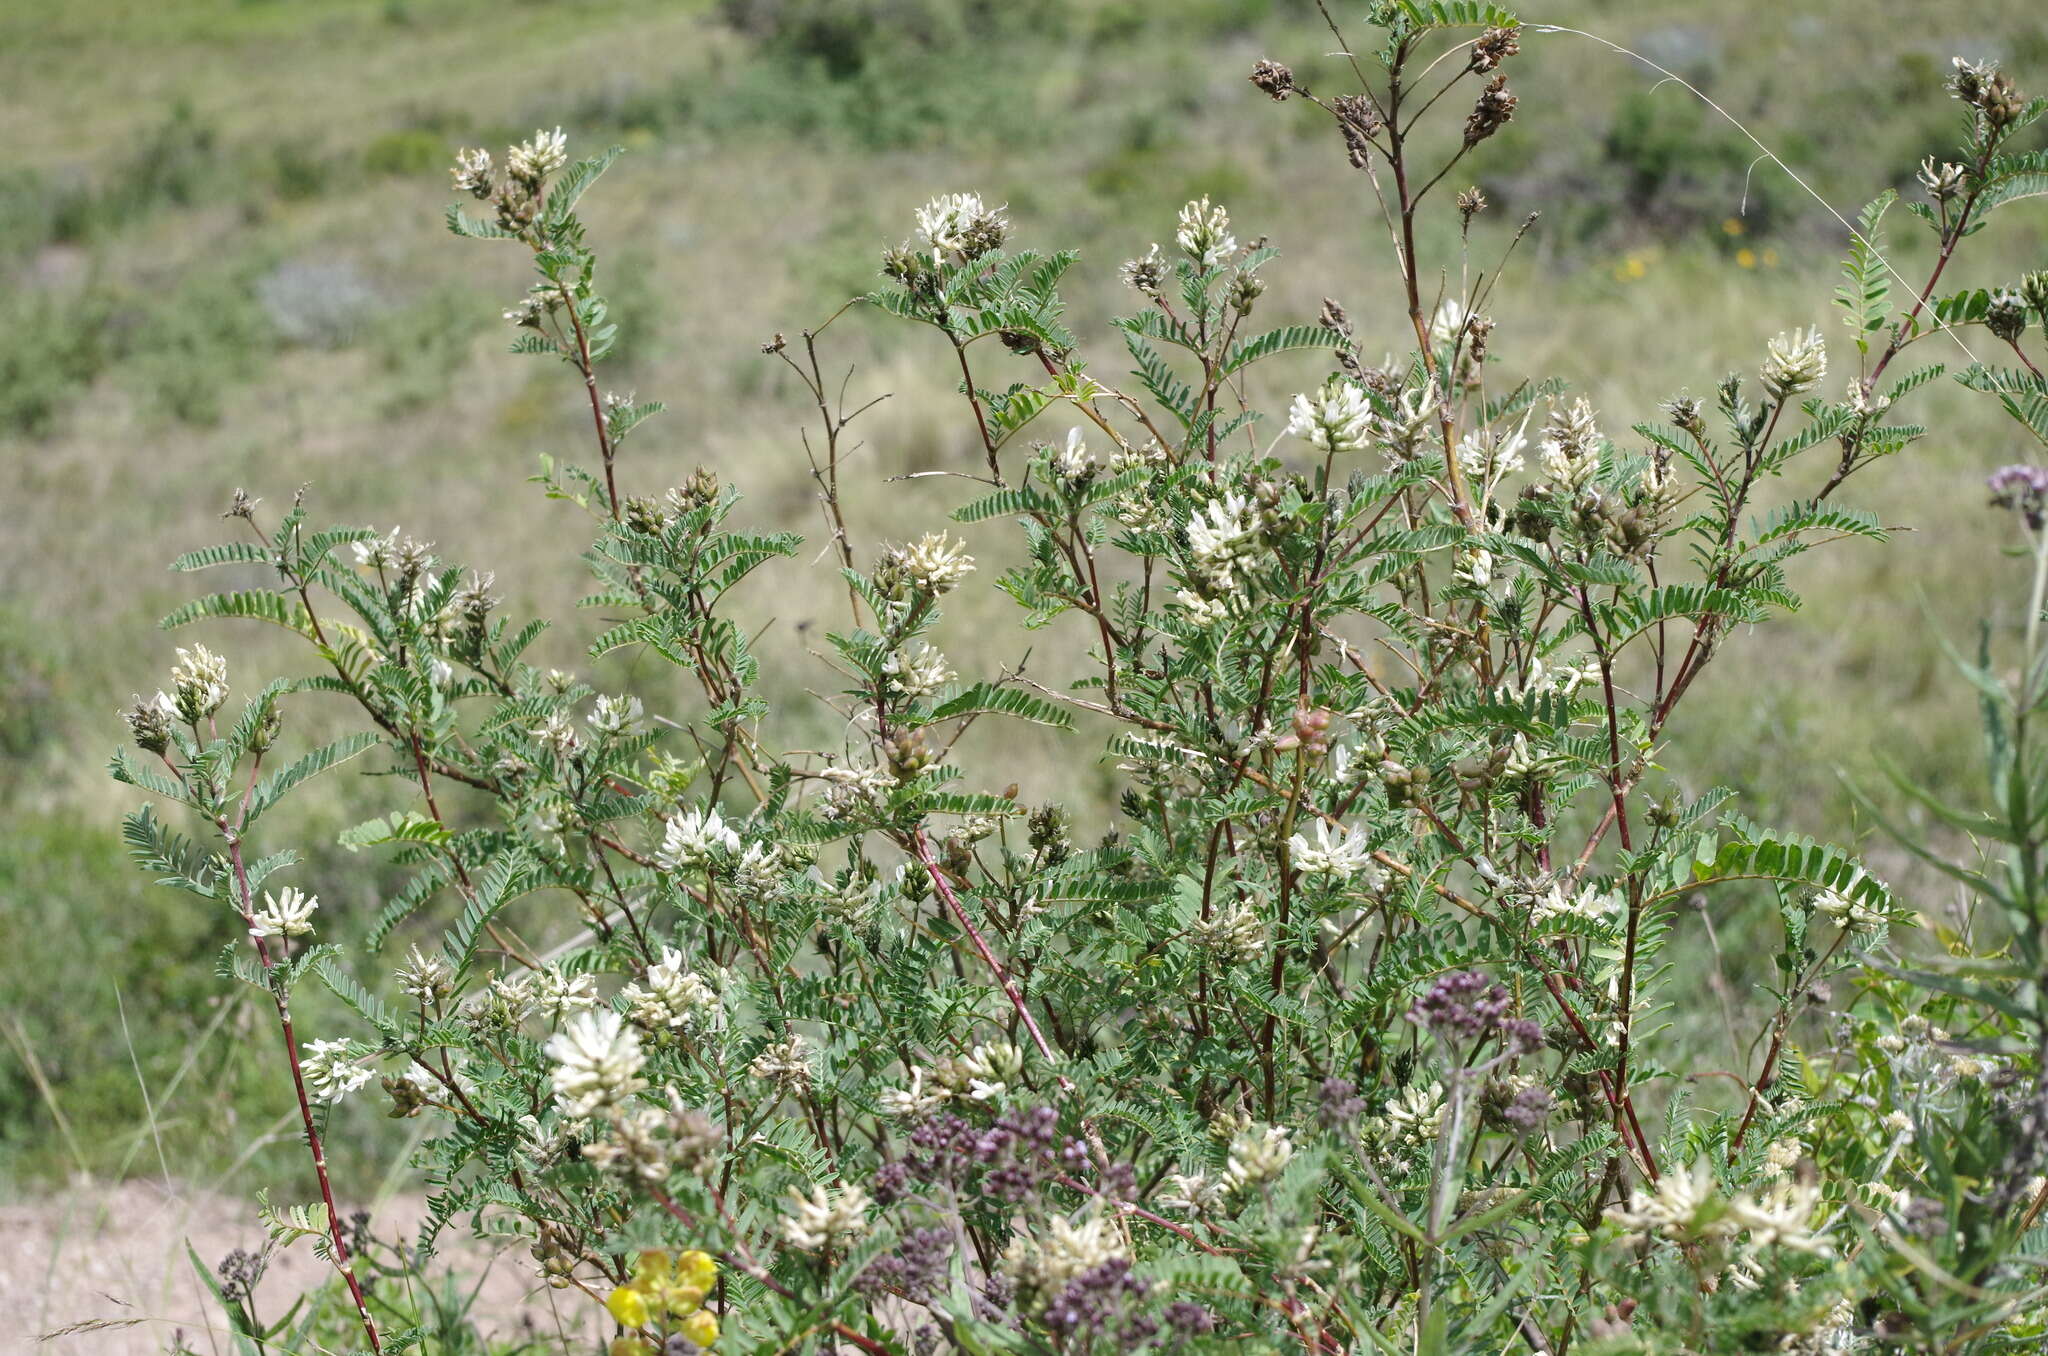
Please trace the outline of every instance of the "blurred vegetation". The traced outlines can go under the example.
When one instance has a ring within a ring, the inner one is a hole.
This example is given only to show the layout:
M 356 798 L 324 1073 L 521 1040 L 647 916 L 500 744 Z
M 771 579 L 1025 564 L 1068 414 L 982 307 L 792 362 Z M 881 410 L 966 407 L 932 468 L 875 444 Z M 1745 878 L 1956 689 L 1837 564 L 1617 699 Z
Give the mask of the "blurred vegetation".
M 1286 59 L 1309 88 L 1339 87 L 1340 61 L 1309 0 L 721 0 L 717 3 L 199 0 L 170 7 L 77 0 L 0 14 L 0 105 L 16 166 L 0 176 L 0 440 L 10 524 L 0 536 L 0 801 L 11 830 L 0 842 L 0 1190 L 73 1171 L 217 1170 L 282 1109 L 275 1086 L 242 1086 L 243 1026 L 210 973 L 228 921 L 176 913 L 123 858 L 115 829 L 125 799 L 97 773 L 130 690 L 161 681 L 173 643 L 151 626 L 186 594 L 160 567 L 197 539 L 239 484 L 277 504 L 306 484 L 318 517 L 389 523 L 398 473 L 431 516 L 404 526 L 469 558 L 486 539 L 532 542 L 531 558 L 490 560 L 511 605 L 562 616 L 583 527 L 516 483 L 543 453 L 580 453 L 584 415 L 556 384 L 482 357 L 521 282 L 511 259 L 493 291 L 451 261 L 440 223 L 450 151 L 561 123 L 577 148 L 625 143 L 606 222 L 633 286 L 613 292 L 630 379 L 674 410 L 632 474 L 665 485 L 706 464 L 740 484 L 763 528 L 818 526 L 800 449 L 801 395 L 757 351 L 871 285 L 876 259 L 931 193 L 971 188 L 1008 205 L 1021 244 L 1078 246 L 1077 330 L 1120 305 L 1114 264 L 1167 234 L 1178 203 L 1209 192 L 1285 252 L 1263 311 L 1305 318 L 1335 295 L 1369 336 L 1400 342 L 1386 277 L 1364 267 L 1359 233 L 1378 228 L 1362 183 L 1311 119 L 1276 115 L 1244 78 L 1255 56 Z M 1763 311 L 1827 329 L 1843 227 L 1737 129 L 1680 85 L 1586 37 L 1531 32 L 1515 71 L 1518 118 L 1468 163 L 1494 204 L 1473 255 L 1489 260 L 1524 214 L 1543 214 L 1502 296 L 1494 347 L 1510 364 L 1571 372 L 1615 428 L 1651 415 L 1655 400 L 1755 366 L 1767 335 L 1716 318 Z M 1692 712 L 1731 753 L 1713 770 L 1769 816 L 1840 839 L 1855 816 L 1835 769 L 1867 770 L 1873 730 L 1910 775 L 1940 791 L 1969 779 L 1971 714 L 1941 682 L 1933 630 L 1967 625 L 1995 546 L 1982 527 L 1982 474 L 2020 452 L 1994 412 L 1946 392 L 1939 425 L 1965 431 L 1869 476 L 1864 501 L 1914 532 L 1885 553 L 1844 552 L 1806 590 L 1853 626 L 1784 625 L 1742 638 L 1761 666 L 1723 665 Z M 1526 10 L 1525 19 L 1598 33 L 1697 85 L 1845 214 L 1951 141 L 1957 113 L 1938 87 L 1950 54 L 1999 58 L 2032 90 L 2048 85 L 2048 37 L 2030 0 L 1937 6 L 1893 0 L 1803 6 L 1573 0 Z M 850 469 L 855 530 L 885 538 L 902 495 L 951 503 L 943 478 L 889 485 L 891 474 L 972 465 L 949 390 L 908 374 L 898 335 L 856 330 L 854 390 L 894 392 Z M 804 629 L 837 585 L 823 564 L 789 569 L 760 647 L 785 685 L 784 735 L 829 737 Z M 379 882 L 332 849 L 302 874 L 341 918 L 373 915 Z M 2048 262 L 2048 235 L 2004 229 L 1981 253 L 2007 270 L 1954 282 L 1987 286 Z M 317 854 L 363 797 L 339 777 L 292 830 Z M 1048 746 L 1009 745 L 981 756 L 1046 799 L 1056 771 Z M 247 630 L 207 636 L 252 675 L 276 655 Z M 962 643 L 1008 604 L 988 588 L 949 623 Z M 1756 973 L 1736 919 L 1720 922 L 1732 982 Z M 1712 349 L 1678 348 L 1660 317 L 1684 313 Z M 1086 812 L 1103 792 L 1068 775 L 1056 793 Z M 578 636 L 545 641 L 552 663 L 578 664 Z M 1050 644 L 1031 658 L 1052 682 L 1064 661 Z

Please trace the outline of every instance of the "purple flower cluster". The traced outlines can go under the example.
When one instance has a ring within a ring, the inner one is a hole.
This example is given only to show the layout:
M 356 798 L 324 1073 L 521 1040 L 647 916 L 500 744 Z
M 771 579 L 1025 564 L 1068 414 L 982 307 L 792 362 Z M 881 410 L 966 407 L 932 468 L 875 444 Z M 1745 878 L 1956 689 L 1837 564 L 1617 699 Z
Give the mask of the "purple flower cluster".
M 1355 1084 L 1346 1079 L 1333 1077 L 1321 1083 L 1318 1093 L 1318 1121 L 1323 1128 L 1335 1130 L 1349 1124 L 1367 1109 L 1368 1102 L 1357 1095 Z
M 2031 530 L 2041 531 L 2048 520 L 2048 469 L 2024 464 L 2012 464 L 2001 468 L 1988 477 L 1987 484 L 1992 494 L 1991 504 L 1995 507 L 2013 509 L 2020 512 Z
M 1049 1106 L 1009 1110 L 986 1128 L 953 1114 L 934 1115 L 920 1122 L 909 1134 L 909 1151 L 902 1158 L 882 1164 L 874 1176 L 870 1192 L 876 1201 L 887 1207 L 909 1194 L 913 1181 L 960 1187 L 981 1172 L 981 1189 L 1010 1204 L 1025 1200 L 1037 1193 L 1059 1164 L 1058 1112 Z
M 954 1246 L 952 1231 L 943 1227 L 916 1228 L 903 1237 L 894 1251 L 872 1262 L 859 1277 L 856 1285 L 865 1294 L 893 1293 L 916 1303 L 927 1302 L 945 1287 Z
M 1440 1039 L 1459 1044 L 1474 1044 L 1498 1034 L 1505 1052 L 1524 1055 L 1542 1047 L 1543 1029 L 1533 1021 L 1513 1016 L 1513 998 L 1506 989 L 1478 971 L 1462 971 L 1443 976 L 1412 1004 L 1407 1019 L 1428 1029 Z
M 1522 1135 L 1528 1135 L 1541 1129 L 1548 1120 L 1555 1106 L 1555 1098 L 1549 1089 L 1540 1085 L 1531 1085 L 1518 1090 L 1501 1111 L 1502 1119 Z
M 1150 1283 L 1132 1274 L 1130 1261 L 1114 1257 L 1072 1278 L 1048 1304 L 1041 1319 L 1064 1352 L 1129 1352 L 1143 1349 L 1172 1350 L 1214 1329 L 1214 1318 L 1203 1306 L 1181 1299 L 1170 1303 L 1155 1316 L 1139 1308 L 1151 1291 Z

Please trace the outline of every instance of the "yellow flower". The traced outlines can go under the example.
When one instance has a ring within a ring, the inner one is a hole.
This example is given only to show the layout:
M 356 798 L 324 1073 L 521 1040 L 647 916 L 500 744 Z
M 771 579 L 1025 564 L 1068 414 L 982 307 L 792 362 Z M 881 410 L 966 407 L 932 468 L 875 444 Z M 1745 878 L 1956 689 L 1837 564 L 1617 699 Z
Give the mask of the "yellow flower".
M 717 1262 L 707 1253 L 697 1250 L 683 1252 L 676 1260 L 675 1273 L 681 1282 L 707 1291 L 716 1283 L 718 1271 Z
M 1737 218 L 1730 217 L 1723 220 L 1722 227 L 1725 234 L 1731 236 L 1739 236 L 1745 233 L 1745 227 L 1743 222 Z
M 608 1347 L 609 1356 L 654 1356 L 655 1350 L 652 1344 L 645 1339 L 633 1336 L 616 1338 Z
M 1737 251 L 1735 258 L 1739 266 L 1745 269 L 1754 269 L 1758 262 L 1756 253 L 1752 249 L 1745 247 Z
M 708 1311 L 700 1310 L 684 1320 L 678 1329 L 682 1336 L 700 1347 L 711 1347 L 718 1339 L 720 1332 L 717 1318 Z
M 646 1298 L 640 1290 L 631 1286 L 620 1286 L 611 1291 L 606 1301 L 606 1308 L 621 1325 L 631 1328 L 645 1327 L 650 1318 L 650 1310 Z

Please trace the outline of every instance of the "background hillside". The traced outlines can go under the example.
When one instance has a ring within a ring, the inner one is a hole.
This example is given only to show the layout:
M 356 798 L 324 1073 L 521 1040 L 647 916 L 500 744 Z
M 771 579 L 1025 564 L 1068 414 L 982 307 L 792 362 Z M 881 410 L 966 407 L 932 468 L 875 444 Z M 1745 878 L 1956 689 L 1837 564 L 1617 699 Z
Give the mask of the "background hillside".
M 1244 79 L 1255 57 L 1286 60 L 1308 86 L 1336 83 L 1331 39 L 1306 0 L 585 0 L 75 1 L 0 10 L 0 478 L 0 1193 L 71 1173 L 284 1171 L 273 1121 L 283 1105 L 242 1049 L 271 1038 L 209 973 L 228 928 L 154 891 L 123 859 L 116 829 L 130 798 L 99 772 L 129 692 L 161 683 L 175 641 L 153 625 L 191 591 L 164 563 L 210 536 L 237 485 L 279 506 L 304 485 L 316 518 L 403 526 L 450 557 L 493 569 L 511 609 L 563 619 L 544 656 L 572 668 L 598 619 L 573 615 L 585 523 L 520 482 L 546 453 L 581 458 L 588 417 L 560 373 L 504 358 L 501 312 L 525 287 L 523 257 L 462 248 L 441 227 L 450 151 L 561 124 L 575 149 L 627 146 L 594 215 L 624 338 L 614 381 L 671 406 L 636 442 L 626 478 L 654 490 L 707 465 L 748 492 L 753 522 L 815 534 L 818 516 L 801 455 L 802 391 L 759 348 L 870 286 L 878 256 L 933 193 L 970 189 L 1007 204 L 1020 244 L 1081 249 L 1072 320 L 1105 372 L 1124 368 L 1099 322 L 1123 304 L 1115 264 L 1169 234 L 1177 205 L 1206 192 L 1284 251 L 1261 314 L 1308 320 L 1324 295 L 1342 300 L 1363 333 L 1399 343 L 1390 282 L 1364 246 L 1378 219 L 1326 121 L 1264 100 Z M 1491 259 L 1515 222 L 1542 213 L 1499 304 L 1493 347 L 1508 367 L 1567 374 L 1618 432 L 1668 396 L 1756 366 L 1771 333 L 1815 323 L 1842 337 L 1830 300 L 1845 233 L 1831 213 L 1690 93 L 1592 37 L 1531 30 L 1514 72 L 1518 118 L 1468 163 L 1494 204 L 1474 255 Z M 2026 454 L 1993 409 L 1944 389 L 1920 413 L 1946 431 L 1859 481 L 1858 499 L 1909 531 L 1893 549 L 1834 552 L 1805 575 L 1807 612 L 1737 641 L 1764 662 L 1715 670 L 1677 734 L 1685 767 L 1739 788 L 1755 814 L 1840 839 L 1854 817 L 1837 772 L 1874 785 L 1876 751 L 1939 786 L 1972 774 L 1975 714 L 1943 671 L 1937 631 L 1968 645 L 1976 616 L 2010 605 L 1989 587 L 2001 540 L 1983 507 L 1984 472 Z M 1952 143 L 1959 114 L 1938 85 L 1952 54 L 1999 58 L 2032 90 L 2048 85 L 2048 29 L 2030 0 L 1668 3 L 1534 5 L 1524 16 L 1641 52 L 1708 92 L 1844 215 Z M 850 515 L 870 542 L 943 515 L 963 486 L 888 476 L 973 466 L 952 390 L 915 335 L 853 318 L 832 331 L 855 392 L 894 394 L 864 425 Z M 829 617 L 837 579 L 808 555 L 778 573 L 758 604 L 787 743 L 831 739 L 805 630 Z M 294 822 L 333 914 L 367 917 L 385 881 L 327 844 L 391 788 L 334 778 Z M 2009 213 L 1957 286 L 1994 284 L 2048 263 L 2042 214 Z M 1054 794 L 1048 746 L 979 750 L 990 780 Z M 964 594 L 943 637 L 960 658 L 1010 605 L 988 587 Z M 280 653 L 245 629 L 206 635 L 250 678 Z M 1053 682 L 1076 637 L 1055 633 L 1031 660 Z M 670 674 L 639 672 L 650 707 L 679 699 Z M 1080 808 L 1102 800 L 1100 782 L 1057 788 Z

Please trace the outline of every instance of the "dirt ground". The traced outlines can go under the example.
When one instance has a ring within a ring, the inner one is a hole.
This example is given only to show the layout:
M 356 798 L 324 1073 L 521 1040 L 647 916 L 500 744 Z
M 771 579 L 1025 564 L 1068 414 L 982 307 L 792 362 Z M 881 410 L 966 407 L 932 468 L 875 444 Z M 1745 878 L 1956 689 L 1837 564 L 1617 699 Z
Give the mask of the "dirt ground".
M 192 1352 L 232 1356 L 232 1343 L 219 1328 L 219 1309 L 194 1272 L 184 1248 L 187 1241 L 209 1269 L 236 1247 L 259 1252 L 265 1240 L 253 1202 L 190 1188 L 131 1181 L 120 1185 L 83 1185 L 37 1201 L 0 1204 L 0 1353 L 42 1356 L 144 1356 L 169 1351 L 178 1333 Z M 539 1288 L 522 1253 L 497 1256 L 450 1251 L 439 1258 L 470 1277 L 484 1277 L 477 1313 L 486 1332 L 509 1337 L 532 1325 L 549 1333 L 576 1328 L 589 1301 Z M 303 1243 L 274 1257 L 258 1292 L 260 1318 L 265 1297 L 280 1312 L 302 1288 L 321 1281 L 327 1266 Z M 421 1213 L 418 1199 L 398 1199 L 379 1210 L 375 1230 L 382 1237 L 406 1236 Z

